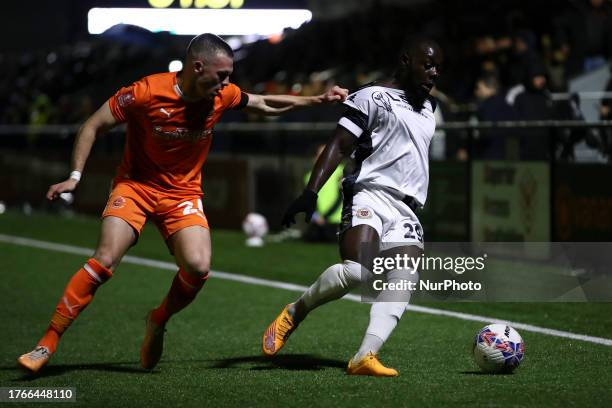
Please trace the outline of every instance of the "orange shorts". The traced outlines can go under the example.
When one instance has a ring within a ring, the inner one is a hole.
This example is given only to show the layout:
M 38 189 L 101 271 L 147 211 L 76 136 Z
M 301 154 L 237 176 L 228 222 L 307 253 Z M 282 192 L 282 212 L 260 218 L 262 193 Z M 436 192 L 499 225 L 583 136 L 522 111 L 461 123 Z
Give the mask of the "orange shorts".
M 208 229 L 209 227 L 202 205 L 201 195 L 189 195 L 180 197 L 162 192 L 132 180 L 123 180 L 115 182 L 108 201 L 101 218 L 109 216 L 114 216 L 122 219 L 133 227 L 138 236 L 148 218 L 154 221 L 165 240 L 175 233 L 187 227 L 198 225 Z

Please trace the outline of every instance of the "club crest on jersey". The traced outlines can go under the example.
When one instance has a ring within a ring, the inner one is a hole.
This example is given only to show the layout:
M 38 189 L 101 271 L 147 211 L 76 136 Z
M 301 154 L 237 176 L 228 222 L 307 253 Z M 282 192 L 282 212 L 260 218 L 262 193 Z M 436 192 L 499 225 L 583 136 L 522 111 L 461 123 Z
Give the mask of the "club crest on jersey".
M 366 208 L 361 208 L 357 210 L 356 213 L 357 218 L 365 219 L 369 219 L 372 218 L 372 213 L 370 209 Z
M 112 203 L 111 206 L 113 209 L 119 209 L 124 207 L 126 203 L 126 199 L 121 196 L 115 198 Z
M 385 109 L 386 111 L 391 112 L 392 110 L 392 105 L 389 96 L 385 93 L 379 91 L 372 93 L 372 98 L 375 104 L 380 107 Z
M 135 98 L 134 94 L 132 90 L 129 90 L 117 96 L 117 102 L 120 107 L 125 107 L 135 102 Z

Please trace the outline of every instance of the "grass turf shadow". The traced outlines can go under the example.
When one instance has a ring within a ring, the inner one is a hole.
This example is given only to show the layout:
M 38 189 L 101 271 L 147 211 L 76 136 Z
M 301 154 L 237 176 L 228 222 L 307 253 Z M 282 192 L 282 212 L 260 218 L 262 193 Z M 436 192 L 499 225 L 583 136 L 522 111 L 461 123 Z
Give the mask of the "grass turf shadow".
M 62 364 L 56 365 L 52 364 L 43 368 L 39 373 L 33 374 L 29 374 L 18 367 L 14 366 L 4 366 L 0 367 L 0 371 L 15 371 L 22 375 L 9 381 L 14 382 L 30 382 L 41 378 L 59 376 L 74 371 L 79 371 L 83 370 L 109 372 L 129 374 L 137 374 L 150 373 L 151 371 L 134 366 L 139 363 L 131 362 L 117 362 L 113 363 L 101 363 L 79 364 Z
M 288 354 L 272 357 L 258 356 L 246 356 L 214 360 L 208 369 L 222 369 L 241 368 L 245 365 L 252 365 L 249 370 L 267 370 L 280 369 L 300 371 L 318 371 L 327 368 L 345 369 L 346 365 L 345 361 L 324 358 L 308 354 Z M 93 371 L 130 374 L 155 374 L 160 370 L 148 370 L 138 367 L 138 362 L 127 362 L 71 364 L 51 364 L 43 368 L 39 373 L 29 374 L 15 366 L 0 366 L 0 371 L 13 371 L 21 375 L 8 381 L 12 382 L 29 382 L 44 378 L 59 376 L 75 371 Z M 162 361 L 160 365 L 179 362 L 171 360 Z M 194 360 L 180 361 L 185 362 L 194 362 Z
M 238 357 L 216 360 L 209 369 L 218 369 L 237 368 L 242 365 L 247 364 L 255 364 L 250 370 L 270 370 L 275 369 L 315 371 L 327 368 L 345 368 L 347 363 L 339 360 L 323 358 L 318 356 L 307 354 L 285 354 L 272 357 L 268 357 L 259 355 Z

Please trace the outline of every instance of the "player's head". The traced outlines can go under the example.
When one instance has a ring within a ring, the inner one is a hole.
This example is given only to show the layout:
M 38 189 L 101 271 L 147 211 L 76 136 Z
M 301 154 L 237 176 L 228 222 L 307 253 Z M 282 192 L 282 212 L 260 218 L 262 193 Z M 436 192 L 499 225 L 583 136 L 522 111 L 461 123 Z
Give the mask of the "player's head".
M 183 73 L 187 81 L 194 84 L 192 89 L 198 98 L 210 99 L 215 97 L 223 87 L 229 84 L 229 78 L 233 70 L 233 52 L 230 46 L 221 38 L 213 34 L 205 33 L 194 37 L 190 42 L 187 48 Z
M 401 55 L 400 60 L 400 64 L 395 76 L 397 81 L 401 87 L 406 93 L 409 100 L 415 109 L 421 109 L 432 88 L 434 87 L 436 79 L 438 78 L 443 58 L 441 50 L 437 43 L 428 39 L 415 39 L 409 43 L 405 50 Z

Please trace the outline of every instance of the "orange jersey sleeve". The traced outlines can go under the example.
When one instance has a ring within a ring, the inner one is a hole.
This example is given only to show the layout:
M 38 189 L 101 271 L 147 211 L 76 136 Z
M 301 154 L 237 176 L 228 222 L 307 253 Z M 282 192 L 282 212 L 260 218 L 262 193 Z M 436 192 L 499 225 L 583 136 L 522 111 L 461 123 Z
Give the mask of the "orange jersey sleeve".
M 221 103 L 223 107 L 223 110 L 230 109 L 234 108 L 240 105 L 241 101 L 244 96 L 239 87 L 232 83 L 231 83 L 225 87 L 224 87 L 220 95 Z
M 127 87 L 123 87 L 120 89 L 108 100 L 111 111 L 116 120 L 122 123 L 126 122 L 132 114 L 143 113 L 149 103 L 151 95 L 147 77 L 140 80 Z

